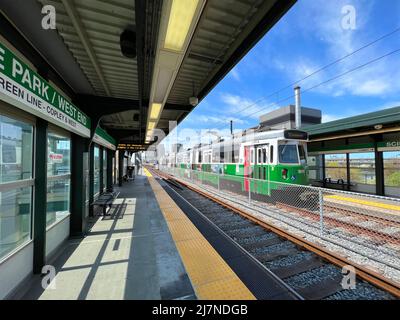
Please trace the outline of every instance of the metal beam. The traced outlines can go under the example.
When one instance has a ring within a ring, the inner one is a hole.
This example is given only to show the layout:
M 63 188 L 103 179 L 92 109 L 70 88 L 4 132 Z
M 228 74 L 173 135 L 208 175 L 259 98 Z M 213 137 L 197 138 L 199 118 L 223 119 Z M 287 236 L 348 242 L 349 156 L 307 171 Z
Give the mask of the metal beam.
M 42 273 L 42 268 L 46 263 L 46 219 L 47 211 L 46 213 L 47 203 L 47 137 L 48 125 L 47 121 L 38 118 L 36 122 L 35 135 L 36 133 L 35 166 L 35 186 L 34 199 L 33 222 L 33 273 L 38 274 Z
M 140 130 L 136 130 L 120 129 L 109 129 L 108 127 L 107 131 L 108 135 L 109 133 L 113 138 L 117 140 L 117 142 L 121 140 L 121 139 L 128 138 L 132 136 L 139 136 L 139 134 Z
M 164 110 L 181 111 L 186 112 L 188 113 L 192 111 L 194 107 L 190 105 L 184 105 L 172 104 L 166 103 L 163 109 Z
M 80 19 L 79 14 L 76 9 L 71 3 L 71 1 L 67 0 L 61 0 L 74 27 L 79 37 L 98 76 L 102 84 L 107 95 L 110 96 L 110 91 L 101 69 L 95 53 L 88 36 L 86 32 L 86 28 L 83 25 Z
M 121 112 L 139 110 L 140 104 L 138 100 L 125 99 L 119 98 L 106 97 L 91 95 L 77 95 L 74 101 L 75 104 L 90 117 L 97 115 L 101 117 Z

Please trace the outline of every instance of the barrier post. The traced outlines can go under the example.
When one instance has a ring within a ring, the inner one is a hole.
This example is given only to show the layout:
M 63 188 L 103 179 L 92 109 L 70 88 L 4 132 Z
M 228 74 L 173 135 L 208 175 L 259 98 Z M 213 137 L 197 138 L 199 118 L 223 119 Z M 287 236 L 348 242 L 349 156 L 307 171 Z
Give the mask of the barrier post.
M 323 199 L 323 194 L 322 189 L 319 189 L 319 204 L 320 222 L 320 236 L 322 236 L 324 231 L 323 211 L 324 200 Z
M 249 179 L 248 197 L 248 202 L 250 205 L 251 201 L 251 182 Z

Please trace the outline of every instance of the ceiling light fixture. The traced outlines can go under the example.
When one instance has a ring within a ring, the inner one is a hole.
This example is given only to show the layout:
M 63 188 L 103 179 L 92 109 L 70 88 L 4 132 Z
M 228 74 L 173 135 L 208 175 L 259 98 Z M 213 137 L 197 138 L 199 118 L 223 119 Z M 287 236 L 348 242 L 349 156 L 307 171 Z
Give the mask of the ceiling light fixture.
M 154 103 L 151 105 L 150 112 L 150 119 L 153 120 L 157 120 L 161 112 L 162 103 Z
M 164 0 L 162 8 L 162 17 L 160 24 L 159 35 L 151 85 L 148 114 L 146 135 L 148 136 L 153 125 L 149 124 L 154 121 L 154 128 L 156 128 L 164 106 L 166 102 L 188 48 L 191 36 L 194 32 L 206 2 L 206 0 Z
M 175 51 L 182 51 L 183 47 L 195 14 L 198 4 L 199 0 L 173 0 L 170 13 L 165 41 L 164 48 Z

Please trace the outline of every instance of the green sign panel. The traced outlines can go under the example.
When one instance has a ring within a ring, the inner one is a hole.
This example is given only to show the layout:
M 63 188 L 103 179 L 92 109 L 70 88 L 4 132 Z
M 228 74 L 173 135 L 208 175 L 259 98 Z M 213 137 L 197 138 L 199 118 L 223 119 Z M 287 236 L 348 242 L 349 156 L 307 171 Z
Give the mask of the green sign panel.
M 387 151 L 396 150 L 400 150 L 400 140 L 398 141 L 393 141 L 379 142 L 378 145 L 378 150 L 381 151 Z
M 106 131 L 99 127 L 97 127 L 95 133 L 94 138 L 93 136 L 93 141 L 100 145 L 112 150 L 116 150 L 116 143 L 115 139 L 110 136 Z
M 71 103 L 51 85 L 19 59 L 6 47 L 0 42 L 0 99 L 1 99 L 17 107 L 73 132 L 86 137 L 90 137 L 90 118 Z

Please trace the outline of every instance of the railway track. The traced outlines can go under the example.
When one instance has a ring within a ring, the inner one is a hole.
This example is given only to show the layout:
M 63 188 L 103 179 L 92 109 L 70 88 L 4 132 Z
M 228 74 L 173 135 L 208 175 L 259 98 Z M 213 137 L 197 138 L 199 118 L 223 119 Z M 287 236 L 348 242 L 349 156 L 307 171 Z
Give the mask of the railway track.
M 340 229 L 340 233 L 345 234 L 345 238 L 349 238 L 358 239 L 363 245 L 367 245 L 371 248 L 378 246 L 383 249 L 387 244 L 391 246 L 387 254 L 397 258 L 400 248 L 400 223 L 397 216 L 379 216 L 380 212 L 368 212 L 365 210 L 361 213 L 359 207 L 351 208 L 350 205 L 342 206 L 334 206 L 330 204 L 324 203 L 324 219 L 323 223 L 326 233 L 335 232 Z M 301 208 L 278 201 L 274 202 L 265 202 L 253 199 L 251 201 L 253 207 L 263 209 L 267 208 L 282 213 L 286 213 L 293 217 L 296 216 L 301 219 L 303 223 L 311 223 L 318 226 L 320 218 L 319 209 L 315 206 L 314 210 Z M 227 197 L 232 197 L 239 206 L 248 201 L 246 196 L 234 193 L 228 190 L 223 190 Z
M 400 297 L 400 288 L 382 277 L 359 266 L 354 266 L 357 274 L 356 289 L 343 289 L 342 284 L 343 275 L 341 267 L 353 264 L 306 241 L 267 224 L 260 220 L 203 193 L 177 181 L 161 172 L 151 170 L 154 174 L 164 178 L 170 182 L 170 187 L 178 194 L 185 199 L 212 223 L 229 237 L 248 254 L 257 260 L 302 297 L 306 299 L 316 300 L 321 299 L 327 300 L 356 299 L 395 299 Z
M 325 200 L 324 207 L 326 211 L 341 212 L 347 212 L 348 214 L 355 215 L 384 224 L 392 224 L 400 227 L 400 215 L 396 215 L 390 214 L 380 211 L 375 211 L 378 210 L 371 207 L 366 208 L 364 207 L 360 207 L 353 203 L 351 204 L 347 204 L 331 203 Z
M 272 226 L 261 220 L 223 202 L 189 186 L 161 172 L 152 170 L 155 174 L 175 183 L 171 188 L 185 198 L 239 245 L 267 268 L 273 272 L 297 292 L 306 299 L 395 299 L 400 297 L 400 288 L 397 283 L 383 277 L 378 273 L 351 262 L 325 249 L 294 235 L 290 235 L 284 230 Z M 357 284 L 355 290 L 343 290 L 341 283 L 343 278 L 342 266 L 353 266 L 357 274 Z M 221 208 L 228 211 L 226 218 Z
M 324 221 L 325 227 L 336 228 L 342 228 L 355 236 L 366 236 L 377 244 L 390 243 L 400 247 L 400 226 L 399 224 L 385 219 L 375 218 L 377 217 L 372 218 L 366 215 L 360 215 L 356 212 L 351 210 L 341 211 L 331 206 L 324 206 Z M 300 215 L 308 217 L 315 221 L 317 221 L 321 218 L 316 214 L 307 210 L 297 208 L 293 206 L 282 203 L 276 203 L 277 208 L 292 212 L 296 212 Z M 399 230 L 395 233 L 391 234 L 383 231 L 386 228 L 392 228 L 395 230 Z M 371 225 L 370 227 L 360 225 L 363 223 L 367 223 Z M 351 218 L 351 221 L 342 220 Z M 336 212 L 335 216 L 331 215 Z

